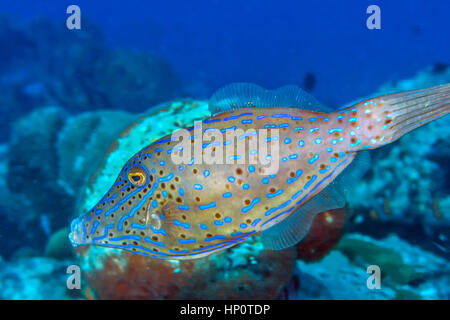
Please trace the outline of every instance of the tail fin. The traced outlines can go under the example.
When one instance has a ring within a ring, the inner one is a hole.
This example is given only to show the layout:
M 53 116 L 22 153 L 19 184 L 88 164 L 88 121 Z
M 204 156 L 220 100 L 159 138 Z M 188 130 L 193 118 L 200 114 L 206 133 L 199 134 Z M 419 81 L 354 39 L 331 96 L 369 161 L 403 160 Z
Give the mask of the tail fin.
M 450 113 L 450 84 L 446 84 L 428 88 L 403 92 L 381 96 L 358 103 L 352 107 L 362 111 L 365 116 L 361 129 L 367 140 L 368 149 L 375 148 L 394 141 L 398 139 L 407 133 L 419 127 L 444 116 Z
M 385 105 L 385 112 L 388 111 L 393 123 L 391 125 L 393 133 L 392 142 L 409 132 L 434 120 L 444 116 L 450 112 L 450 84 L 446 84 L 425 89 L 384 96 L 382 100 Z

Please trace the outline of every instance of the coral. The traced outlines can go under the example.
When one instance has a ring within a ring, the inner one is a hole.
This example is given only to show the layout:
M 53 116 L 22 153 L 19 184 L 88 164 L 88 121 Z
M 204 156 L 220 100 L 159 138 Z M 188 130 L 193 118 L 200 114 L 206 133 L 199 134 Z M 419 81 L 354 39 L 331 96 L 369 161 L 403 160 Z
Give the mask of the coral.
M 296 290 L 292 290 L 293 285 L 287 286 L 287 296 L 291 299 L 448 299 L 450 295 L 448 284 L 450 284 L 450 274 L 446 259 L 441 258 L 407 242 L 395 235 L 391 235 L 381 240 L 376 240 L 370 237 L 357 234 L 347 234 L 335 248 L 320 261 L 309 263 L 302 261 L 297 262 L 296 279 Z M 366 282 L 370 275 L 365 269 L 370 265 L 379 265 L 381 274 L 381 289 L 367 289 Z
M 11 121 L 33 109 L 51 105 L 57 105 L 74 113 L 96 109 L 120 109 L 132 112 L 141 112 L 158 103 L 176 98 L 181 95 L 181 85 L 178 76 L 164 60 L 149 52 L 129 51 L 114 49 L 107 46 L 98 27 L 84 19 L 84 29 L 72 32 L 53 23 L 47 19 L 39 19 L 27 24 L 20 24 L 2 16 L 0 20 L 0 42 L 2 46 L 0 57 L 0 122 L 5 137 Z
M 109 299 L 211 299 L 266 299 L 279 297 L 292 275 L 295 258 L 298 268 L 292 298 L 379 299 L 449 299 L 450 278 L 444 249 L 436 249 L 434 255 L 421 246 L 411 245 L 422 241 L 416 232 L 399 232 L 410 225 L 441 232 L 448 230 L 450 209 L 448 160 L 450 131 L 447 117 L 414 131 L 391 146 L 371 152 L 374 158 L 369 172 L 357 186 L 349 202 L 356 216 L 375 217 L 377 222 L 361 224 L 350 223 L 350 230 L 364 232 L 370 236 L 352 233 L 342 236 L 346 213 L 341 210 L 319 214 L 309 235 L 297 247 L 277 252 L 264 250 L 258 237 L 253 237 L 243 244 L 206 258 L 189 261 L 167 261 L 145 258 L 122 251 L 97 247 L 79 247 L 77 259 L 85 276 L 84 291 L 86 298 Z M 182 100 L 163 103 L 139 115 L 117 111 L 92 111 L 70 116 L 61 108 L 54 107 L 35 110 L 14 124 L 10 144 L 0 147 L 0 235 L 9 234 L 1 253 L 11 261 L 0 261 L 1 298 L 72 298 L 61 284 L 62 277 L 50 278 L 51 273 L 65 274 L 62 267 L 74 261 L 63 260 L 71 256 L 65 229 L 54 232 L 48 240 L 43 231 L 43 216 L 50 218 L 51 231 L 66 227 L 71 216 L 83 213 L 100 199 L 113 182 L 125 161 L 143 147 L 178 128 L 187 126 L 210 115 L 206 101 Z M 99 56 L 100 61 L 82 48 L 78 39 L 71 46 L 61 43 L 61 52 L 50 53 L 45 47 L 35 48 L 33 37 L 46 38 L 47 44 L 62 37 L 48 24 L 41 22 L 36 25 L 36 35 L 31 36 L 29 30 L 8 26 L 21 44 L 16 57 L 9 52 L 17 45 L 5 42 L 6 49 L 0 54 L 11 65 L 34 58 L 47 69 L 53 64 L 60 70 L 51 75 L 50 69 L 37 81 L 36 72 L 29 62 L 8 77 L 1 73 L 10 69 L 6 62 L 0 64 L 0 101 L 9 112 L 17 107 L 17 117 L 25 111 L 24 101 L 30 101 L 29 108 L 52 101 L 63 104 L 65 109 L 73 109 L 75 105 L 84 105 L 77 111 L 95 107 L 123 108 L 139 110 L 159 99 L 169 99 L 177 87 L 176 80 L 163 80 L 165 71 L 155 71 L 171 91 L 156 98 L 159 84 L 152 87 L 153 80 L 137 70 L 165 70 L 164 63 L 150 55 L 109 50 L 101 43 L 94 44 L 97 34 L 80 34 Z M 381 87 L 383 92 L 408 89 L 450 81 L 449 70 L 440 66 L 420 73 L 416 78 Z M 368 264 L 379 264 L 382 270 L 383 290 L 369 290 L 366 286 Z M 60 57 L 63 53 L 78 61 L 66 69 L 62 68 Z M 400 236 L 385 236 L 392 224 Z M 98 74 L 89 74 L 90 67 L 82 66 L 83 60 L 91 64 Z M 83 80 L 70 87 L 79 71 Z M 45 245 L 46 254 L 57 259 L 34 257 L 43 253 Z M 121 95 L 135 87 L 133 94 Z M 46 64 L 41 59 L 49 53 Z M 55 82 L 56 73 L 62 83 Z M 100 82 L 95 89 L 93 80 Z M 133 109 L 127 103 L 137 104 Z
M 351 237 L 347 237 L 340 242 L 338 249 L 352 261 L 356 264 L 365 265 L 369 265 L 376 264 L 383 270 L 382 275 L 382 280 L 392 281 L 395 283 L 405 285 L 421 277 L 421 273 L 416 271 L 416 268 L 405 264 L 400 253 L 395 250 L 374 243 L 373 239 L 365 239 L 367 240 Z
M 67 260 L 61 261 L 49 258 L 35 257 L 33 258 L 25 258 L 7 263 L 0 258 L 0 292 L 0 299 L 15 299 L 20 300 L 24 299 L 35 300 L 41 300 L 45 299 L 54 300 L 64 300 L 80 298 L 79 290 L 70 291 L 66 289 L 66 280 L 67 275 L 66 270 L 68 266 L 73 264 L 73 261 Z
M 417 223 L 427 228 L 437 228 L 450 225 L 450 210 L 448 210 L 448 196 L 450 189 L 450 178 L 447 164 L 450 151 L 450 117 L 444 117 L 412 132 L 398 140 L 393 144 L 377 150 L 371 151 L 372 163 L 370 171 L 356 187 L 354 195 L 349 200 L 350 206 L 360 213 L 365 212 L 382 221 L 393 221 L 403 224 Z M 382 86 L 377 94 L 413 89 L 430 86 L 442 83 L 450 82 L 450 68 L 437 72 L 430 67 L 413 78 Z
M 382 286 L 383 290 L 371 290 L 367 288 L 366 281 L 369 276 L 363 267 L 352 264 L 350 260 L 339 251 L 333 250 L 325 258 L 317 262 L 309 263 L 301 261 L 297 262 L 299 282 L 298 290 L 290 294 L 289 299 L 335 299 L 340 300 L 371 299 L 393 299 L 395 296 L 395 291 L 388 287 Z
M 357 234 L 353 234 L 345 237 L 336 248 L 346 255 L 355 265 L 366 267 L 373 264 L 380 266 L 381 272 L 382 283 L 396 291 L 396 298 L 403 298 L 408 296 L 408 292 L 411 294 L 419 295 L 421 299 L 448 299 L 450 295 L 449 287 L 447 286 L 450 281 L 450 270 L 446 259 L 442 258 L 424 250 L 419 247 L 410 244 L 396 235 L 392 234 L 381 240 L 376 240 L 367 236 Z
M 57 108 L 45 108 L 36 110 L 27 116 L 14 123 L 12 135 L 8 148 L 8 167 L 6 175 L 8 192 L 13 194 L 12 198 L 23 199 L 17 204 L 9 203 L 8 211 L 22 214 L 19 219 L 12 217 L 19 224 L 23 224 L 24 231 L 28 228 L 32 234 L 40 230 L 34 226 L 40 226 L 43 215 L 47 215 L 51 228 L 59 228 L 65 226 L 68 218 L 73 210 L 74 198 L 58 185 L 58 160 L 56 150 L 56 141 L 59 133 L 64 125 L 67 115 L 61 110 Z M 43 234 L 38 234 L 37 239 L 44 240 Z
M 435 64 L 429 66 L 423 70 L 419 71 L 416 76 L 412 78 L 399 81 L 391 82 L 387 82 L 380 87 L 377 94 L 384 94 L 396 92 L 400 91 L 404 91 L 428 87 L 446 83 L 450 83 L 450 68 L 447 66 L 439 66 L 439 64 Z
M 50 257 L 57 259 L 63 259 L 73 257 L 73 249 L 69 242 L 67 241 L 67 237 L 69 232 L 69 228 L 62 228 L 52 234 L 46 245 L 45 252 L 45 256 Z
M 296 246 L 299 259 L 310 262 L 311 261 L 316 261 L 322 259 L 338 242 L 341 237 L 347 214 L 345 209 L 337 209 L 320 213 L 316 216 L 310 231 L 304 240 L 303 240 Z
M 105 100 L 101 106 L 115 109 L 120 108 L 131 111 L 142 111 L 158 103 L 172 99 L 180 94 L 180 84 L 177 76 L 168 64 L 158 57 L 152 54 L 145 52 L 118 50 L 110 52 L 94 64 L 91 71 L 93 75 L 92 84 L 95 84 L 91 91 L 95 94 L 102 96 Z
M 59 109 L 56 108 L 37 109 L 34 112 L 14 123 L 12 135 L 8 150 L 8 187 L 13 192 L 19 192 L 31 195 L 36 189 L 45 188 L 49 188 L 56 183 L 57 175 L 57 162 L 55 146 L 56 139 L 64 124 L 67 115 Z M 38 200 L 35 202 L 44 202 Z
M 30 202 L 25 195 L 11 193 L 8 189 L 6 180 L 7 178 L 7 146 L 0 146 L 0 217 L 1 221 L 0 226 L 0 236 L 3 240 L 2 245 L 2 255 L 7 258 L 16 253 L 22 247 L 31 246 L 35 247 L 44 244 L 39 242 L 42 232 L 38 229 L 30 227 L 36 227 L 36 215 Z M 27 213 L 22 215 L 18 218 L 17 212 Z
M 1 119 L 5 122 L 1 129 L 9 129 L 9 123 L 29 111 L 41 107 L 59 104 L 60 100 L 54 86 L 63 86 L 67 80 L 67 88 L 77 88 L 82 82 L 76 73 L 70 79 L 61 74 L 69 70 L 83 68 L 88 69 L 90 61 L 101 51 L 102 43 L 95 27 L 77 34 L 67 32 L 64 28 L 60 28 L 45 19 L 37 20 L 27 25 L 17 23 L 12 19 L 1 17 L 0 22 L 0 39 L 2 39 L 2 59 L 0 59 L 0 91 Z M 76 93 L 69 96 L 70 91 L 66 90 L 62 95 L 74 102 L 78 101 Z
M 270 251 L 264 250 L 258 238 L 254 237 L 245 243 L 212 256 L 200 259 L 183 261 L 150 259 L 120 250 L 108 249 L 101 249 L 93 247 L 82 253 L 81 259 L 86 281 L 90 288 L 89 292 L 97 299 L 242 299 L 275 299 L 280 293 L 281 289 L 289 279 L 293 270 L 295 258 L 295 250 L 291 248 L 283 251 Z
M 86 112 L 68 119 L 58 136 L 57 145 L 58 166 L 59 174 L 59 183 L 71 194 L 77 196 L 80 188 L 86 183 L 86 179 L 96 167 L 100 166 L 103 160 L 103 156 L 111 145 L 125 128 L 131 124 L 137 117 L 129 113 L 118 111 L 96 111 L 94 112 Z

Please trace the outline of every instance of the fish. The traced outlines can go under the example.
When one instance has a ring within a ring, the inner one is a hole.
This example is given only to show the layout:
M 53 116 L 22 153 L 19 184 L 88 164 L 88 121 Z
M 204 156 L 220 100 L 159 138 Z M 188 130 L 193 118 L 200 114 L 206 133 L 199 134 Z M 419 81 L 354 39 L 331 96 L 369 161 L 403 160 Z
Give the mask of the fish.
M 368 98 L 354 104 L 333 110 L 322 105 L 312 96 L 295 86 L 287 86 L 274 90 L 268 90 L 254 84 L 234 83 L 219 89 L 208 102 L 212 116 L 190 127 L 161 138 L 136 153 L 125 163 L 112 186 L 93 208 L 72 221 L 69 238 L 73 246 L 90 245 L 121 249 L 152 258 L 182 260 L 201 258 L 240 244 L 252 236 L 259 235 L 264 246 L 270 250 L 280 250 L 297 244 L 308 234 L 315 216 L 321 212 L 344 207 L 346 200 L 352 196 L 351 188 L 370 167 L 369 150 L 380 148 L 397 140 L 408 132 L 450 113 L 450 84 Z M 250 150 L 241 157 L 235 144 L 229 153 L 219 154 L 224 146 L 243 140 Z M 227 162 L 199 160 L 205 154 L 218 155 L 216 159 L 231 160 Z M 189 151 L 194 151 L 194 156 L 180 163 L 175 156 L 192 155 Z M 226 139 L 231 132 L 235 134 L 232 141 Z M 260 149 L 250 149 L 256 145 Z
M 45 234 L 47 238 L 51 238 L 50 237 L 52 233 L 51 226 L 51 222 L 49 216 L 46 214 L 44 213 L 40 215 L 40 225 L 42 230 Z

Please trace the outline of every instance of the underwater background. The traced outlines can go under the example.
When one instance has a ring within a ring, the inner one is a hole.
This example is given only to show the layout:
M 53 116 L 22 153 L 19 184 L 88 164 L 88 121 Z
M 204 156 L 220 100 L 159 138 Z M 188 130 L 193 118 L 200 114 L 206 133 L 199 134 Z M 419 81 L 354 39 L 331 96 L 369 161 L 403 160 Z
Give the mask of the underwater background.
M 355 188 L 355 194 L 345 208 L 318 215 L 309 236 L 295 247 L 279 251 L 264 250 L 259 238 L 253 237 L 241 245 L 202 259 L 187 261 L 161 261 L 134 255 L 118 250 L 93 247 L 72 248 L 67 237 L 71 220 L 98 200 L 112 183 L 124 162 L 142 147 L 174 130 L 209 116 L 208 99 L 221 86 L 234 82 L 253 82 L 270 89 L 292 84 L 299 86 L 330 107 L 337 108 L 370 96 L 431 86 L 450 82 L 450 26 L 448 1 L 286 1 L 137 1 L 0 1 L 0 213 L 0 299 L 450 299 L 450 117 L 444 117 L 412 132 L 393 144 L 371 152 L 371 167 Z M 66 27 L 67 7 L 74 4 L 81 8 L 81 30 L 70 30 Z M 79 265 L 82 272 L 81 289 L 67 289 L 67 266 Z M 380 265 L 382 289 L 369 289 L 366 284 L 368 265 Z M 368 29 L 366 8 L 377 4 L 381 10 L 381 29 Z

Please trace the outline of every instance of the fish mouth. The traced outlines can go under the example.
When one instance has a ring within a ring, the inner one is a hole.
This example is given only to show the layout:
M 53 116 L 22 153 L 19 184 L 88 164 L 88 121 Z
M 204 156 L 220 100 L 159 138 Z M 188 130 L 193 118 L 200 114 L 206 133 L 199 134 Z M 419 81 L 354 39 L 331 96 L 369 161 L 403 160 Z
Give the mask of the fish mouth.
M 86 237 L 86 231 L 84 227 L 84 216 L 80 216 L 72 221 L 69 236 L 68 236 L 71 243 L 73 247 L 76 247 L 80 245 L 84 245 L 87 244 Z

